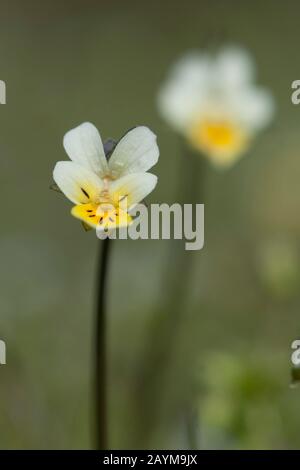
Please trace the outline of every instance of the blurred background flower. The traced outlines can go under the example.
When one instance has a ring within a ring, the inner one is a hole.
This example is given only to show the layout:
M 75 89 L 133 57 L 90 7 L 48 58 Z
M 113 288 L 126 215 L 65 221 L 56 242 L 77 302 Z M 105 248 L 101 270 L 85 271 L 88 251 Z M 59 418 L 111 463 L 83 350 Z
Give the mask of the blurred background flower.
M 255 74 L 255 65 L 248 51 L 236 46 L 227 46 L 216 55 L 212 55 L 207 52 L 196 52 L 187 54 L 175 64 L 166 82 L 161 88 L 158 98 L 158 105 L 162 115 L 170 124 L 176 130 L 184 135 L 192 146 L 210 158 L 212 162 L 218 166 L 229 166 L 248 149 L 253 136 L 270 122 L 274 112 L 274 101 L 271 93 L 267 90 L 254 84 Z

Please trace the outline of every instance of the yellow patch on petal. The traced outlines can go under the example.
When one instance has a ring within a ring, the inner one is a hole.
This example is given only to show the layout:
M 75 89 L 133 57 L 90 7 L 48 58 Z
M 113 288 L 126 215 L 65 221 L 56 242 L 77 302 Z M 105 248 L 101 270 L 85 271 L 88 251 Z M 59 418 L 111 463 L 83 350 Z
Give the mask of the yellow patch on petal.
M 249 142 L 249 137 L 242 128 L 234 123 L 227 121 L 222 121 L 202 120 L 195 123 L 191 128 L 189 134 L 189 139 L 194 147 L 204 153 L 214 161 L 217 165 L 224 166 L 228 165 L 234 161 L 247 149 Z
M 97 210 L 98 217 L 100 216 L 99 220 L 98 229 L 102 229 L 106 231 L 109 231 L 116 228 L 126 227 L 126 226 L 130 225 L 133 219 L 127 212 L 123 211 L 120 207 L 116 208 L 110 205 L 110 208 L 106 205 L 100 205 Z
M 97 216 L 96 212 L 98 207 L 96 204 L 90 203 L 86 203 L 88 204 L 80 204 L 72 207 L 71 214 L 75 217 L 81 220 L 86 224 L 94 228 L 96 228 L 97 225 L 99 221 L 99 216 Z
M 126 212 L 119 208 L 117 208 L 110 204 L 100 204 L 100 205 L 89 203 L 87 204 L 82 204 L 74 206 L 71 211 L 71 214 L 75 217 L 81 220 L 86 224 L 96 229 L 97 227 L 106 231 L 108 231 L 116 228 L 128 226 L 133 220 L 131 216 Z

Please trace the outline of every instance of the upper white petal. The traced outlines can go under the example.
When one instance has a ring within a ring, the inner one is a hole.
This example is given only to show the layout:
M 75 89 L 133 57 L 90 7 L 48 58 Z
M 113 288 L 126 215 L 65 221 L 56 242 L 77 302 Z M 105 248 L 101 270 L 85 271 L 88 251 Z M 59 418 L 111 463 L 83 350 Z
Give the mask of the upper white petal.
M 168 79 L 161 88 L 158 95 L 158 108 L 165 119 L 178 130 L 184 130 L 201 110 L 201 108 L 205 103 L 208 98 L 210 87 L 212 65 L 210 60 L 206 55 L 193 53 L 184 57 L 174 66 Z
M 96 127 L 92 123 L 86 122 L 67 132 L 64 137 L 63 142 L 64 147 L 70 159 L 86 167 L 100 175 L 106 175 L 108 167 L 102 142 L 100 135 Z
M 129 207 L 141 201 L 155 188 L 157 181 L 157 177 L 150 173 L 137 173 L 133 174 L 129 174 L 118 179 L 110 184 L 110 194 L 114 202 L 117 203 L 119 202 L 120 198 L 127 197 Z
M 224 48 L 217 56 L 215 60 L 213 74 L 214 75 L 213 80 L 217 82 L 221 88 L 234 88 L 244 86 L 250 83 L 254 79 L 255 73 L 255 68 L 254 63 L 249 53 L 244 49 L 232 46 Z
M 212 61 L 208 54 L 194 51 L 187 54 L 177 61 L 171 70 L 171 74 L 170 78 L 176 79 L 176 81 L 180 81 L 190 85 L 194 85 L 198 86 L 207 84 L 209 82 L 211 73 Z
M 117 178 L 126 174 L 142 172 L 148 170 L 157 163 L 159 155 L 159 150 L 156 141 L 156 135 L 147 127 L 143 126 L 139 126 L 126 133 L 120 140 L 116 146 L 109 160 L 109 169 L 113 177 Z
M 66 197 L 76 204 L 83 204 L 88 202 L 92 202 L 103 188 L 103 184 L 101 180 L 94 172 L 74 162 L 62 161 L 56 164 L 53 173 L 54 180 Z

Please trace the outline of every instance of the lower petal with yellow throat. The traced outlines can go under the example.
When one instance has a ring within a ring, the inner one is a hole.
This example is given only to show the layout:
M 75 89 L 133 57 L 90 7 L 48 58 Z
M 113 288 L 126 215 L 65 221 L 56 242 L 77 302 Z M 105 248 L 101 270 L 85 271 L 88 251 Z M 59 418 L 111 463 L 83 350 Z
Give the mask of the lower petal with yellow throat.
M 101 204 L 99 205 L 95 204 L 90 203 L 86 204 L 82 204 L 74 206 L 71 211 L 71 214 L 75 217 L 79 219 L 89 226 L 96 229 L 97 227 L 106 231 L 116 228 L 124 227 L 129 225 L 132 221 L 132 217 L 125 211 L 119 208 L 109 204 Z

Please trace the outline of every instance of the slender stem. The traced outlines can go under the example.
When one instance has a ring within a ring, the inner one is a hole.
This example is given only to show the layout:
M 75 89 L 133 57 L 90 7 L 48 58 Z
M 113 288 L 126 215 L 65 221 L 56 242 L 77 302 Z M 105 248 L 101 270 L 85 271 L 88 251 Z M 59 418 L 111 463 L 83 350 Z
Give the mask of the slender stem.
M 187 440 L 188 448 L 191 450 L 199 450 L 200 443 L 199 428 L 199 421 L 198 417 L 197 412 L 194 406 L 194 402 L 192 402 L 192 403 L 188 405 L 186 412 L 186 426 Z
M 165 275 L 166 282 L 169 283 L 165 287 L 167 295 L 165 310 L 169 313 L 173 327 L 177 330 L 180 317 L 184 316 L 184 307 L 188 297 L 188 288 L 193 268 L 193 263 L 195 256 L 195 252 L 185 250 L 185 239 L 180 242 L 174 241 L 169 244 L 169 258 Z M 177 198 L 181 204 L 187 204 L 204 203 L 203 197 L 204 193 L 203 187 L 205 174 L 206 160 L 203 156 L 198 154 L 191 150 L 183 142 L 179 173 L 179 181 Z M 176 296 L 173 295 L 176 291 Z
M 110 244 L 109 238 L 102 241 L 103 246 L 100 254 L 97 291 L 98 299 L 97 297 L 95 352 L 95 396 L 96 410 L 95 414 L 96 422 L 96 448 L 100 450 L 107 450 L 107 371 L 106 367 L 107 363 L 106 358 L 106 305 L 107 283 L 108 261 L 109 260 Z

